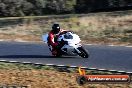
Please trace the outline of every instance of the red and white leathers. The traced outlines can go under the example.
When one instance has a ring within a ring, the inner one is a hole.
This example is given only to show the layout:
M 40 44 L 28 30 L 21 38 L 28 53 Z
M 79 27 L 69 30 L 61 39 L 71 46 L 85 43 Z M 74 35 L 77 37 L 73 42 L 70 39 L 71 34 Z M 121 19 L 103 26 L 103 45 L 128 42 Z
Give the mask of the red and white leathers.
M 52 31 L 49 32 L 48 43 L 48 45 L 52 53 L 52 55 L 55 55 L 53 56 L 57 55 L 58 51 L 57 53 L 57 48 L 58 44 L 57 39 L 59 35 L 66 31 L 66 30 L 61 29 L 59 33 L 58 34 L 54 34 L 54 32 Z

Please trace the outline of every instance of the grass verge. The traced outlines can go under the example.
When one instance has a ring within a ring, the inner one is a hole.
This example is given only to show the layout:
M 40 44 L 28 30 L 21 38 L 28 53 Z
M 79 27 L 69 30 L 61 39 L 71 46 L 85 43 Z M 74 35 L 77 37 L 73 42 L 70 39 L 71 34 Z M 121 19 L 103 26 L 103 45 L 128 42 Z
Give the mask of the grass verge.
M 132 84 L 88 84 L 81 86 L 79 86 L 76 82 L 76 78 L 78 74 L 77 70 L 70 69 L 71 71 L 70 73 L 64 72 L 59 72 L 58 69 L 56 69 L 52 67 L 29 64 L 12 63 L 8 63 L 0 62 L 0 86 L 3 85 L 17 85 L 28 86 L 28 88 L 132 88 Z M 91 71 L 87 71 L 87 74 L 113 74 L 108 72 L 107 72 Z
M 51 30 L 51 27 L 53 23 L 60 23 L 61 27 L 65 29 L 71 30 L 75 32 L 80 36 L 82 40 L 88 43 L 107 44 L 121 44 L 132 45 L 132 11 L 130 10 L 126 11 L 109 12 L 97 13 L 84 14 L 78 15 L 80 14 L 63 15 L 57 16 L 58 15 L 44 16 L 40 16 L 34 17 L 36 16 L 30 17 L 16 17 L 0 18 L 0 39 L 18 40 L 35 41 L 42 41 L 41 39 L 41 35 Z

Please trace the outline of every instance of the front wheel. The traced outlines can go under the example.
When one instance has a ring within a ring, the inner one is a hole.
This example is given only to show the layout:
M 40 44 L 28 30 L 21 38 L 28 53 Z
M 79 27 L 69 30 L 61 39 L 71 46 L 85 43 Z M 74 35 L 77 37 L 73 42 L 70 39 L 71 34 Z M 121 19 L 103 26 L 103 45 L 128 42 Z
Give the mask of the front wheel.
M 78 53 L 78 55 L 84 58 L 88 58 L 89 56 L 88 50 L 87 52 L 83 47 L 78 47 L 78 50 L 82 53 Z

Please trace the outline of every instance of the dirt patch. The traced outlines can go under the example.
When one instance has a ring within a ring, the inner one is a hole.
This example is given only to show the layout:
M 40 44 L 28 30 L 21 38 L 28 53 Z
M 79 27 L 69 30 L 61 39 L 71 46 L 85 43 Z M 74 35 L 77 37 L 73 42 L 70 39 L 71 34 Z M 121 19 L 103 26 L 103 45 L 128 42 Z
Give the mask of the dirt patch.
M 39 41 L 43 41 L 41 39 L 41 36 L 29 35 L 24 35 L 10 34 L 6 34 L 0 33 L 0 39 L 4 41 L 4 40 L 11 41 L 37 41 L 35 42 Z
M 92 38 L 88 38 L 90 39 L 85 40 L 87 39 L 83 39 L 81 43 L 86 44 L 93 44 L 97 45 L 95 44 L 102 45 L 116 45 L 129 46 L 130 45 L 131 47 L 132 44 L 128 42 L 117 41 L 105 38 L 106 39 L 100 39 Z
M 116 87 L 121 88 L 131 88 L 132 86 L 131 84 L 86 84 L 83 86 L 79 86 L 76 82 L 76 76 L 79 74 L 75 73 L 70 73 L 62 72 L 47 70 L 1 70 L 0 68 L 0 85 L 19 85 L 28 86 L 28 88 L 118 88 Z
M 17 35 L 15 34 L 13 35 L 0 33 L 0 40 L 3 41 L 11 41 L 24 42 L 22 41 L 31 42 L 43 42 L 41 36 L 31 35 Z M 103 45 L 101 44 L 106 45 L 131 45 L 131 43 L 127 42 L 123 42 L 115 41 L 110 39 L 104 38 L 106 39 L 102 38 L 104 39 L 99 38 L 101 39 L 97 38 L 99 39 L 95 38 L 87 38 L 87 41 L 84 37 L 84 39 L 82 39 L 81 43 L 86 44 L 94 44 Z

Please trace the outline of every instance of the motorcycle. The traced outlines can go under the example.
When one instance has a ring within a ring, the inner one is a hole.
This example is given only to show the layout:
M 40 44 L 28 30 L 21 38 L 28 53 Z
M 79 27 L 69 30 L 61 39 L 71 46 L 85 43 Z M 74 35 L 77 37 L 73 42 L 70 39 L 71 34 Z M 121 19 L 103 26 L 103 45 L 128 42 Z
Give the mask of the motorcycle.
M 62 34 L 59 35 L 57 39 L 57 43 L 58 42 L 60 46 L 59 47 L 61 48 L 57 49 L 59 53 L 56 55 L 59 56 L 59 57 L 63 55 L 66 56 L 78 56 L 78 55 L 82 57 L 83 58 L 88 58 L 89 56 L 89 52 L 85 49 L 84 48 L 80 42 L 81 41 L 78 35 L 70 31 L 66 32 Z M 42 35 L 42 40 L 47 43 L 48 41 L 48 34 L 44 34 L 46 35 Z M 50 49 L 51 51 L 51 46 Z

